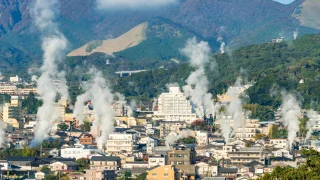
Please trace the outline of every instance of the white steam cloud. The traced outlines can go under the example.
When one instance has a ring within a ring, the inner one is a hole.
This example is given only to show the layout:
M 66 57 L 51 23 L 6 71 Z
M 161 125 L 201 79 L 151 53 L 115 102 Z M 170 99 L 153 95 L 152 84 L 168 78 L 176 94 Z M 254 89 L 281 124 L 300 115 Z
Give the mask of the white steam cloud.
M 178 2 L 178 0 L 97 0 L 97 7 L 100 9 L 108 9 L 112 10 L 117 9 L 133 9 L 150 8 L 163 6 L 171 4 L 174 4 Z
M 224 54 L 225 52 L 225 44 L 226 46 L 225 42 L 224 42 L 222 37 L 218 37 L 217 41 L 221 42 L 220 43 L 220 50 L 221 54 Z
M 308 120 L 306 127 L 307 125 L 308 132 L 307 132 L 305 140 L 307 140 L 311 137 L 313 130 L 313 126 L 317 124 L 317 120 L 316 122 L 315 117 L 319 117 L 320 116 L 317 112 L 312 110 L 308 110 L 307 113 L 307 117 L 309 118 L 309 122 Z
M 234 87 L 230 87 L 227 92 L 227 93 L 230 98 L 230 102 L 227 106 L 226 111 L 227 109 L 227 114 L 232 116 L 234 121 L 234 126 L 233 130 L 232 135 L 236 134 L 236 132 L 241 125 L 242 123 L 242 102 L 240 98 L 239 97 L 240 94 L 238 89 L 236 88 L 239 87 L 240 87 L 242 82 L 242 78 L 237 78 L 236 82 Z M 229 131 L 227 130 L 221 130 L 224 131 Z M 228 128 L 226 125 L 225 128 Z
M 182 130 L 179 134 L 175 132 L 172 132 L 168 134 L 165 138 L 165 143 L 167 147 L 173 146 L 180 138 L 187 138 L 194 135 L 193 131 L 191 130 Z
M 293 32 L 293 36 L 294 40 L 296 40 L 298 35 L 298 30 L 297 30 Z
M 217 121 L 219 121 L 219 122 L 222 135 L 227 145 L 229 142 L 231 130 L 230 121 L 229 119 L 221 119 Z
M 214 114 L 215 111 L 212 96 L 208 91 L 208 86 L 209 82 L 205 74 L 205 70 L 204 66 L 209 62 L 211 50 L 207 42 L 202 41 L 198 43 L 196 38 L 188 39 L 186 47 L 181 51 L 190 58 L 190 63 L 196 70 L 192 72 L 186 81 L 187 85 L 183 86 L 184 93 L 186 96 L 191 98 L 191 100 L 196 107 L 196 113 L 198 117 L 203 118 L 205 109 L 206 114 Z
M 42 142 L 46 138 L 48 137 L 48 133 L 51 131 L 52 125 L 59 116 L 59 114 L 56 114 L 54 110 L 54 104 L 57 93 L 59 93 L 64 96 L 67 96 L 66 85 L 65 83 L 58 84 L 58 88 L 53 81 L 58 80 L 61 82 L 65 82 L 64 77 L 64 73 L 59 72 L 57 68 L 57 63 L 61 61 L 65 50 L 67 46 L 67 41 L 63 34 L 59 30 L 57 25 L 55 22 L 56 11 L 55 7 L 57 6 L 58 0 L 36 0 L 31 10 L 31 14 L 34 20 L 36 27 L 41 31 L 42 35 L 42 48 L 44 52 L 43 59 L 43 64 L 41 68 L 42 73 L 37 82 L 38 90 L 42 100 L 43 104 L 38 110 L 37 118 L 38 122 L 35 131 L 35 136 L 31 143 L 31 146 L 35 146 Z
M 3 127 L 4 127 L 4 124 L 1 120 L 0 123 L 0 149 L 5 141 L 5 131 Z
M 83 123 L 83 117 L 82 113 L 83 107 L 85 102 L 91 100 L 93 107 L 93 111 L 94 117 L 93 126 L 98 127 L 99 131 L 98 133 L 97 144 L 100 149 L 104 149 L 103 148 L 106 142 L 109 134 L 114 131 L 114 126 L 112 118 L 114 116 L 114 112 L 112 107 L 112 103 L 114 99 L 114 96 L 111 91 L 106 81 L 102 76 L 102 73 L 96 70 L 91 70 L 91 73 L 95 72 L 94 77 L 88 84 L 85 88 L 86 88 L 86 92 L 83 94 L 77 97 L 77 101 L 76 101 L 73 115 L 78 118 L 80 124 Z
M 301 113 L 301 109 L 299 103 L 296 98 L 291 94 L 286 92 L 282 92 L 282 102 L 281 109 L 282 119 L 284 123 L 285 126 L 287 127 L 288 133 L 289 149 L 291 149 L 291 147 L 296 137 L 297 133 L 299 130 L 299 126 L 300 122 L 298 118 L 299 117 Z

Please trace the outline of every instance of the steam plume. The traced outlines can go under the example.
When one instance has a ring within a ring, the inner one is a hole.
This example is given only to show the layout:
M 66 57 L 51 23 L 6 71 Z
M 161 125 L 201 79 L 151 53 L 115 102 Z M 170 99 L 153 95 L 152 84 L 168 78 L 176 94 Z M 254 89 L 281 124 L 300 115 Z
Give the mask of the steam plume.
M 114 97 L 106 81 L 102 76 L 102 73 L 96 70 L 91 70 L 91 73 L 95 72 L 94 77 L 85 88 L 87 88 L 85 93 L 77 97 L 77 100 L 75 104 L 74 115 L 76 117 L 81 117 L 77 120 L 79 120 L 80 124 L 83 123 L 83 118 L 82 114 L 83 106 L 84 102 L 91 100 L 93 107 L 94 120 L 93 125 L 95 127 L 99 127 L 100 132 L 98 132 L 97 144 L 100 149 L 102 149 L 107 140 L 109 133 L 113 132 L 114 126 L 112 119 L 114 115 L 112 104 Z
M 63 52 L 67 46 L 67 41 L 63 34 L 59 31 L 56 23 L 55 22 L 56 11 L 55 8 L 58 2 L 57 0 L 36 0 L 31 10 L 31 14 L 34 20 L 36 27 L 41 31 L 42 35 L 42 48 L 44 52 L 43 60 L 43 64 L 41 68 L 42 73 L 37 82 L 38 90 L 42 100 L 43 104 L 38 110 L 37 118 L 38 122 L 35 131 L 35 136 L 31 143 L 31 146 L 35 146 L 42 142 L 46 138 L 48 137 L 48 133 L 51 131 L 52 125 L 59 116 L 59 114 L 54 113 L 54 104 L 57 93 L 59 93 L 64 96 L 67 96 L 67 91 L 65 91 L 66 87 L 65 83 L 59 84 L 57 89 L 53 81 L 57 79 L 64 83 L 64 74 L 59 72 L 57 68 L 57 63 L 61 61 L 62 59 Z
M 288 131 L 288 135 L 289 147 L 291 150 L 291 147 L 296 137 L 296 135 L 299 130 L 299 126 L 300 122 L 299 122 L 298 118 L 301 112 L 301 109 L 299 104 L 295 97 L 291 94 L 285 93 L 287 92 L 282 92 L 282 102 L 281 109 L 282 119 L 283 121 L 285 126 L 287 126 Z
M 227 145 L 229 142 L 231 130 L 230 124 L 230 120 L 226 119 L 220 119 L 219 122 L 221 130 L 222 135 Z
M 298 30 L 294 31 L 293 34 L 294 40 L 296 40 L 298 35 Z
M 204 113 L 202 107 L 204 108 L 207 114 L 214 114 L 214 104 L 212 100 L 212 96 L 208 91 L 208 83 L 209 83 L 205 74 L 205 67 L 204 69 L 205 64 L 209 62 L 210 58 L 210 52 L 211 50 L 207 42 L 202 41 L 198 43 L 196 38 L 188 39 L 186 47 L 181 51 L 190 58 L 190 63 L 196 70 L 192 72 L 186 81 L 188 83 L 183 88 L 184 92 L 186 96 L 191 98 L 191 100 L 196 107 L 196 113 L 199 117 L 203 117 Z
M 221 54 L 224 54 L 225 52 L 225 42 L 223 42 L 223 38 L 221 36 L 217 39 L 220 43 L 220 50 Z
M 236 134 L 236 132 L 241 125 L 242 121 L 242 102 L 240 98 L 239 97 L 240 94 L 238 90 L 237 91 L 237 87 L 241 86 L 242 79 L 240 78 L 238 78 L 235 83 L 235 87 L 230 87 L 227 92 L 228 96 L 229 96 L 231 101 L 230 102 L 227 106 L 227 114 L 232 116 L 234 121 L 234 128 L 232 134 L 232 135 Z
M 305 140 L 307 140 L 311 137 L 313 130 L 313 126 L 316 125 L 316 122 L 314 118 L 317 117 L 319 117 L 319 115 L 316 111 L 310 110 L 307 111 L 307 115 L 309 119 L 309 121 L 307 123 L 308 132 L 307 132 Z
M 186 138 L 194 135 L 192 130 L 182 130 L 179 134 L 175 132 L 172 132 L 168 134 L 165 138 L 165 143 L 167 147 L 169 147 L 173 145 L 181 138 Z

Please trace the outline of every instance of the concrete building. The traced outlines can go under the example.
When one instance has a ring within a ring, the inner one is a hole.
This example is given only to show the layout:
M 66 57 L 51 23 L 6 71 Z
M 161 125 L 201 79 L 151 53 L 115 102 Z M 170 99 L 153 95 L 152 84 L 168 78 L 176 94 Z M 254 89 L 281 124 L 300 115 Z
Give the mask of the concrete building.
M 163 166 L 167 164 L 167 162 L 166 164 L 167 160 L 165 156 L 163 155 L 155 155 L 153 156 L 149 156 L 148 161 L 148 168 L 152 168 L 158 166 Z
M 120 169 L 121 165 L 121 161 L 120 157 L 116 156 L 92 156 L 90 160 L 90 169 L 96 169 L 105 170 L 103 169 L 110 170 L 116 170 Z
M 161 120 L 165 119 L 175 121 L 184 121 L 190 124 L 195 120 L 196 120 L 196 114 L 192 112 L 192 107 L 189 100 L 187 100 L 187 97 L 182 93 L 180 91 L 179 87 L 170 87 L 168 93 L 163 93 L 159 96 L 158 101 L 158 111 L 155 111 L 153 118 L 153 120 Z
M 242 148 L 237 151 L 228 152 L 228 159 L 230 159 L 233 165 L 234 164 L 245 164 L 250 162 L 255 161 L 262 163 L 264 163 L 266 155 L 262 147 L 249 147 L 247 148 Z
M 35 94 L 38 94 L 38 92 L 37 88 L 18 88 L 14 85 L 0 85 L 0 94 L 18 95 L 27 95 L 31 92 Z
M 165 165 L 167 166 L 162 166 L 152 169 L 148 171 L 147 172 L 147 180 L 178 180 L 179 178 L 177 177 L 178 173 L 176 172 L 174 167 L 171 165 Z
M 90 146 L 78 144 L 74 144 L 76 145 L 74 147 L 70 147 L 61 149 L 61 157 L 66 158 L 73 158 L 77 159 L 84 158 L 89 158 L 93 155 L 97 153 L 101 153 L 101 150 L 97 149 L 97 147 L 95 146 Z
M 15 83 L 20 81 L 19 77 L 18 76 L 17 74 L 16 76 L 12 77 L 9 78 L 10 82 Z
M 88 169 L 90 170 L 85 170 L 86 174 L 85 175 L 85 179 L 88 180 L 103 180 L 104 176 L 104 170 L 92 169 Z
M 133 154 L 133 153 L 135 149 L 137 140 L 134 134 L 129 134 L 115 133 L 111 133 L 113 134 L 109 134 L 109 137 L 106 144 L 108 154 L 117 154 L 122 152 L 128 154 Z
M 195 150 L 191 148 L 191 149 L 186 148 L 185 146 L 181 145 L 172 150 L 168 152 L 168 164 L 173 165 L 190 165 L 195 163 L 196 152 Z
M 214 177 L 218 175 L 218 163 L 212 163 L 200 162 L 196 164 L 196 173 L 201 177 Z
M 186 126 L 186 122 L 184 121 L 161 121 L 160 124 L 159 129 L 160 127 L 160 137 L 163 138 L 165 137 L 172 132 L 180 133 L 180 129 L 184 129 L 188 126 Z
M 209 143 L 208 133 L 206 132 L 198 131 L 194 134 L 196 134 L 196 141 L 198 146 L 203 147 L 208 145 Z
M 1 120 L 5 123 L 7 123 L 11 125 L 15 128 L 19 128 L 18 129 L 23 126 L 22 123 L 23 122 L 19 122 L 22 116 L 21 111 L 21 106 L 22 106 L 20 98 L 17 96 L 11 96 L 11 102 L 9 103 L 4 103 L 4 104 L 0 106 L 0 120 Z

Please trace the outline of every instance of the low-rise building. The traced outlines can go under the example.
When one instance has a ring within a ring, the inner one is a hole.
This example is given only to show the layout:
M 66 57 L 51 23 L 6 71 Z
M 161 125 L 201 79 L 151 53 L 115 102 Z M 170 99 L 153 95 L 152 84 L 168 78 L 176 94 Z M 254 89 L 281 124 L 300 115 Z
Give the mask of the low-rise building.
M 76 162 L 70 161 L 56 161 L 58 162 L 54 162 L 50 164 L 50 170 L 53 171 L 73 171 L 77 170 L 79 166 Z
M 93 155 L 97 153 L 101 153 L 101 149 L 100 151 L 96 146 L 92 146 L 77 144 L 75 144 L 74 147 L 69 147 L 61 149 L 61 157 L 66 158 L 73 158 L 77 159 L 84 158 L 88 158 L 88 159 Z
M 196 173 L 201 177 L 213 177 L 218 175 L 218 163 L 214 163 L 212 162 L 208 163 L 204 162 L 200 162 L 195 165 L 196 167 Z
M 197 145 L 203 147 L 208 145 L 209 141 L 208 137 L 208 133 L 207 132 L 197 131 L 196 134 L 196 139 Z
M 242 148 L 237 151 L 228 152 L 228 158 L 231 159 L 232 164 L 244 164 L 248 163 L 252 161 L 256 161 L 262 163 L 264 163 L 265 157 L 266 157 L 262 147 L 250 147 L 246 148 Z
M 155 155 L 153 156 L 149 156 L 148 159 L 148 168 L 152 168 L 158 166 L 162 166 L 166 165 L 167 159 L 166 161 L 166 156 L 162 155 Z
M 146 179 L 149 180 L 178 180 L 179 176 L 176 175 L 180 175 L 179 174 L 172 165 L 165 165 L 167 166 L 162 166 L 154 168 L 146 172 L 148 173 Z
M 113 134 L 109 134 L 109 137 L 107 141 L 106 148 L 107 146 L 107 152 L 110 154 L 117 154 L 121 153 L 132 154 L 134 153 L 135 147 L 137 141 L 135 136 L 134 134 L 124 133 L 125 134 L 119 133 L 111 133 Z
M 195 163 L 196 152 L 193 148 L 189 149 L 184 146 L 179 146 L 174 149 L 168 152 L 168 164 L 171 165 L 190 165 Z
M 114 170 L 118 170 L 121 166 L 121 161 L 120 157 L 116 156 L 92 156 L 90 160 L 90 169 L 97 169 Z
M 160 137 L 163 138 L 165 137 L 172 132 L 179 133 L 181 129 L 185 129 L 186 127 L 186 122 L 184 121 L 161 121 L 160 124 L 159 129 L 160 127 Z

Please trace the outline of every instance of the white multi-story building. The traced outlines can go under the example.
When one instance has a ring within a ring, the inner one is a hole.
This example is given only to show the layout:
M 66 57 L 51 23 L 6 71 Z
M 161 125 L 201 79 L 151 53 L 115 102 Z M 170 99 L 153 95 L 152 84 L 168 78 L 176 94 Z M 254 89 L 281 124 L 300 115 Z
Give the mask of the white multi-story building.
M 153 156 L 149 156 L 148 161 L 148 168 L 152 168 L 158 166 L 162 166 L 166 165 L 166 157 L 163 155 L 157 155 Z
M 62 149 L 61 150 L 61 157 L 66 158 L 73 158 L 77 159 L 84 158 L 90 158 L 97 153 L 101 153 L 101 150 L 97 149 L 97 147 L 95 146 L 90 146 L 79 144 L 75 144 L 75 146 L 74 147 L 70 147 Z
M 201 147 L 206 146 L 210 143 L 209 142 L 208 133 L 207 132 L 197 131 L 196 134 L 196 141 L 198 146 L 203 146 Z
M 158 101 L 158 109 L 159 110 L 154 113 L 153 120 L 161 120 L 165 119 L 168 120 L 181 121 L 185 121 L 189 124 L 191 124 L 195 119 L 196 121 L 196 114 L 192 112 L 192 107 L 189 100 L 187 100 L 187 97 L 181 92 L 180 91 L 179 87 L 170 87 L 168 93 L 163 93 L 159 96 Z
M 127 134 L 115 133 L 111 133 L 113 134 L 109 134 L 109 138 L 108 138 L 106 146 L 107 148 L 107 153 L 112 154 L 124 153 L 129 154 L 133 154 L 134 151 L 136 146 L 137 139 L 135 135 L 133 134 Z

